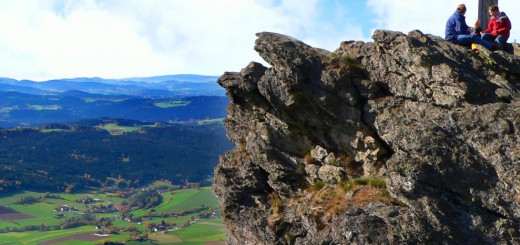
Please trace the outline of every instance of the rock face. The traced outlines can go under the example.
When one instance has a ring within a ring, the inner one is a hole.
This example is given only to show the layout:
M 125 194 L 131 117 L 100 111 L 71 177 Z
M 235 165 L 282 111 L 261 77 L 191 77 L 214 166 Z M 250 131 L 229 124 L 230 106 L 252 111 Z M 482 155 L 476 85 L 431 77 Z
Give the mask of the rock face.
M 290 37 L 273 33 L 259 33 L 254 49 L 273 67 L 267 68 L 254 61 L 240 72 L 223 74 L 217 82 L 227 90 L 231 101 L 225 121 L 228 136 L 237 147 L 223 156 L 215 170 L 214 192 L 221 203 L 223 216 L 230 232 L 226 241 L 230 244 L 520 244 L 520 103 L 518 91 L 520 79 L 520 58 L 502 51 L 491 52 L 481 48 L 478 54 L 466 48 L 449 43 L 438 37 L 413 31 L 408 34 L 388 31 L 376 31 L 373 36 L 374 43 L 344 42 L 333 52 L 311 47 Z

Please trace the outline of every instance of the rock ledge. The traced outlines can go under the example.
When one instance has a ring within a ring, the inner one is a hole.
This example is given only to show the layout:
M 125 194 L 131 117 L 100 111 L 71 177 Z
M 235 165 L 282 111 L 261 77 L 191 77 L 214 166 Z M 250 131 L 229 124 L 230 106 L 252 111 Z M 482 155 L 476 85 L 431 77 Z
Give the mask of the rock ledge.
M 379 30 L 374 33 L 372 42 L 343 42 L 335 52 L 314 48 L 293 38 L 275 33 L 259 33 L 254 49 L 273 67 L 267 68 L 254 61 L 240 72 L 225 73 L 217 82 L 227 90 L 231 101 L 225 121 L 228 136 L 236 148 L 222 156 L 215 170 L 214 192 L 219 200 L 225 221 L 230 231 L 227 240 L 228 244 L 520 244 L 520 105 L 519 100 L 520 58 L 502 51 L 492 53 L 482 48 L 479 54 L 460 46 L 449 43 L 438 37 L 414 31 L 407 34 Z

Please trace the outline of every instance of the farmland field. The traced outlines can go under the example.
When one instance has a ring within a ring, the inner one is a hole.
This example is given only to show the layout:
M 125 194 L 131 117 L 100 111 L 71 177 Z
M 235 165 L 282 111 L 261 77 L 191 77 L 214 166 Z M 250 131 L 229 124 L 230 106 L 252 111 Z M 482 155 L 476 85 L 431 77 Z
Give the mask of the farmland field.
M 0 221 L 8 221 L 21 220 L 34 218 L 33 216 L 18 212 L 14 210 L 0 206 Z
M 101 240 L 99 239 L 104 237 L 98 236 L 94 233 L 96 232 L 86 232 L 84 233 L 78 233 L 73 235 L 67 236 L 45 241 L 45 242 L 38 243 L 38 245 L 50 245 L 68 241 L 85 241 L 87 242 L 92 241 L 96 241 Z
M 98 126 L 98 128 L 103 129 L 108 131 L 112 134 L 115 135 L 120 135 L 124 133 L 132 132 L 140 130 L 145 127 L 154 127 L 154 125 L 133 126 L 120 126 L 116 124 L 112 123 L 110 124 L 106 124 Z
M 100 207 L 123 207 L 130 199 L 117 196 L 113 193 L 78 193 L 74 194 L 56 193 L 42 193 L 26 191 L 19 192 L 0 197 L 0 244 L 101 244 L 105 241 L 122 242 L 133 244 L 132 240 L 145 238 L 145 242 L 135 243 L 136 244 L 205 244 L 209 242 L 225 241 L 226 229 L 218 215 L 219 207 L 209 187 L 190 189 L 170 190 L 160 193 L 161 201 L 155 208 L 139 209 L 129 212 L 129 216 L 121 209 L 122 213 L 116 212 L 98 213 Z M 80 223 L 77 227 L 69 226 L 70 221 L 85 220 L 85 213 L 92 213 L 89 223 Z M 59 207 L 74 207 L 73 211 L 58 211 Z M 78 202 L 82 200 L 95 200 L 95 203 L 85 204 Z M 64 218 L 57 218 L 59 213 Z
M 186 106 L 191 102 L 189 101 L 168 101 L 164 102 L 158 102 L 154 103 L 154 105 L 160 108 L 168 108 L 182 106 Z

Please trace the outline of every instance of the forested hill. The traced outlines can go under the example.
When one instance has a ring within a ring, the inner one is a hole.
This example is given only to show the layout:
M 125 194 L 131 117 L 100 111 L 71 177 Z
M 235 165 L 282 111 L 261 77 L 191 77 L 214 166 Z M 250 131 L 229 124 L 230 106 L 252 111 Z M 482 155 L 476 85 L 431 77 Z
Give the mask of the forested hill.
M 154 96 L 181 96 L 186 97 L 193 96 L 208 95 L 223 96 L 226 91 L 215 82 L 219 78 L 216 76 L 209 76 L 189 74 L 180 74 L 178 75 L 171 75 L 151 77 L 140 77 L 117 79 L 105 79 L 97 77 L 88 78 L 84 77 L 80 78 L 59 79 L 47 81 L 39 82 L 24 80 L 19 81 L 14 79 L 0 77 L 0 91 L 13 91 L 27 94 L 44 95 L 60 93 L 73 90 L 96 94 L 113 95 Z
M 92 94 L 78 90 L 44 95 L 38 95 L 15 92 L 0 92 L 0 127 L 4 128 L 52 123 L 60 123 L 73 122 L 85 119 L 99 118 L 103 117 L 120 118 L 152 122 L 160 121 L 173 122 L 179 122 L 192 120 L 222 118 L 226 115 L 225 107 L 230 101 L 224 96 L 201 96 L 191 97 L 169 96 L 144 96 Z
M 0 130 L 0 191 L 23 189 L 46 191 L 77 191 L 84 188 L 99 187 L 110 178 L 119 178 L 126 186 L 138 186 L 157 179 L 169 180 L 173 183 L 198 182 L 209 179 L 218 160 L 219 155 L 232 148 L 221 123 L 216 123 L 197 126 L 188 126 L 160 123 L 147 125 L 136 121 L 103 119 L 101 120 L 91 120 L 69 125 L 57 124 L 47 125 L 37 128 L 17 128 Z

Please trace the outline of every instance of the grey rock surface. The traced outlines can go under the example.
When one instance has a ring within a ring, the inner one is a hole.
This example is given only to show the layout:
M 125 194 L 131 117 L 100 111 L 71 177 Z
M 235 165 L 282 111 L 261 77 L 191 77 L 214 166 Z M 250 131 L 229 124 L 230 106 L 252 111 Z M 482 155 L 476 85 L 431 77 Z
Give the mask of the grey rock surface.
M 478 54 L 464 47 L 451 44 L 438 37 L 415 31 L 406 34 L 379 30 L 374 32 L 373 42 L 344 42 L 333 52 L 311 47 L 296 39 L 276 33 L 259 33 L 255 49 L 272 67 L 253 62 L 241 71 L 225 73 L 217 82 L 227 90 L 231 101 L 225 121 L 228 136 L 237 147 L 223 156 L 215 170 L 214 192 L 220 202 L 225 222 L 229 229 L 227 244 L 520 244 L 520 102 L 519 97 L 520 57 L 502 51 L 492 52 L 481 48 Z

